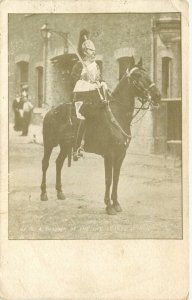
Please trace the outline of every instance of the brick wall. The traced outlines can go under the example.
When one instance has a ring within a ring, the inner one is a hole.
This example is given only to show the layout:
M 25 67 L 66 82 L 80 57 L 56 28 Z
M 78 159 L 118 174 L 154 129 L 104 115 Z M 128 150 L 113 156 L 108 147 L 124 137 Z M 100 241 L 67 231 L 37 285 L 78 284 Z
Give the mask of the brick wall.
M 142 56 L 145 69 L 152 75 L 153 73 L 153 55 L 152 32 L 152 19 L 154 16 L 150 14 L 59 14 L 55 15 L 51 14 L 32 14 L 27 16 L 23 14 L 11 14 L 9 17 L 9 102 L 12 103 L 16 92 L 19 90 L 18 81 L 16 77 L 16 63 L 20 56 L 29 55 L 29 94 L 35 106 L 37 105 L 37 80 L 36 67 L 43 64 L 43 40 L 40 30 L 43 24 L 47 22 L 50 28 L 70 33 L 69 34 L 70 39 L 77 48 L 80 29 L 87 28 L 91 33 L 91 38 L 96 47 L 97 54 L 102 56 L 102 62 L 103 76 L 111 90 L 118 84 L 119 74 L 119 70 L 117 54 L 133 51 L 136 61 Z M 52 35 L 49 41 L 49 47 L 48 54 L 49 60 L 47 68 L 47 96 L 50 106 L 68 100 L 68 96 L 65 86 L 68 83 L 62 80 L 62 71 L 59 66 L 55 66 L 49 61 L 58 55 L 61 55 L 64 48 L 63 40 L 56 35 Z M 139 151 L 143 153 L 150 153 L 153 149 L 153 120 L 152 115 L 149 111 L 140 122 L 132 126 L 132 130 L 134 138 L 131 147 L 132 151 Z M 74 50 L 69 47 L 69 52 L 73 54 Z M 11 105 L 10 106 L 10 116 L 12 116 Z M 160 83 L 161 83 L 161 78 L 157 76 Z
M 83 14 L 73 15 L 69 14 L 56 16 L 52 15 L 35 15 L 27 16 L 16 14 L 18 15 L 10 15 L 9 20 L 9 65 L 10 71 L 9 84 L 10 98 L 13 98 L 15 93 L 15 79 L 15 59 L 22 54 L 27 54 L 30 56 L 29 63 L 29 92 L 35 104 L 36 90 L 36 70 L 37 62 L 43 62 L 43 40 L 41 36 L 40 29 L 46 20 L 50 27 L 61 31 L 69 32 L 69 37 L 76 47 L 78 42 L 79 32 L 81 28 L 88 28 L 91 33 L 91 38 L 94 42 L 96 47 L 97 53 L 103 56 L 103 76 L 113 90 L 118 81 L 118 63 L 115 57 L 115 51 L 122 48 L 131 47 L 135 49 L 135 55 L 137 59 L 142 55 L 146 69 L 150 72 L 151 50 L 151 43 L 150 39 L 151 31 L 151 19 L 150 15 L 143 14 L 139 15 L 133 14 Z M 64 42 L 58 37 L 53 35 L 50 40 L 49 45 L 49 57 L 53 56 L 56 49 L 62 48 Z M 48 81 L 52 82 L 53 76 L 58 78 L 57 70 L 51 69 L 48 75 L 49 77 Z M 57 92 L 60 98 L 60 89 L 56 87 L 53 92 L 57 99 Z

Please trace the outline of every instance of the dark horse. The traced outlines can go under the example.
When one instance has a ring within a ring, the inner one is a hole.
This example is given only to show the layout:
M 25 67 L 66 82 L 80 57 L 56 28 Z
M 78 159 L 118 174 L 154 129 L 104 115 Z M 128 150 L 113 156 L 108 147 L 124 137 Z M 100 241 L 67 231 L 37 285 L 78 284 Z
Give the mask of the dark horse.
M 135 97 L 139 97 L 141 101 L 141 108 L 145 102 L 146 103 L 157 105 L 160 101 L 161 97 L 159 91 L 155 85 L 150 79 L 147 73 L 142 66 L 142 61 L 135 65 L 134 58 L 132 65 L 128 68 L 126 72 L 111 95 L 108 107 L 112 121 L 116 127 L 125 139 L 124 146 L 116 144 L 114 145 L 110 143 L 107 145 L 107 149 L 103 155 L 105 168 L 105 184 L 106 186 L 104 200 L 108 214 L 113 215 L 122 210 L 118 200 L 117 190 L 121 166 L 131 139 L 130 128 L 132 120 L 134 116 L 135 102 Z M 74 128 L 71 119 L 71 104 L 62 104 L 47 113 L 44 119 L 43 126 L 44 152 L 44 156 L 42 162 L 42 168 L 43 174 L 41 188 L 41 200 L 48 200 L 46 190 L 46 172 L 49 165 L 49 159 L 52 151 L 55 146 L 60 145 L 60 152 L 56 160 L 56 187 L 58 199 L 65 199 L 62 189 L 61 180 L 61 170 L 65 159 L 68 157 L 69 163 L 70 164 L 71 153 L 72 149 Z M 110 195 L 111 183 L 112 185 L 112 191 Z

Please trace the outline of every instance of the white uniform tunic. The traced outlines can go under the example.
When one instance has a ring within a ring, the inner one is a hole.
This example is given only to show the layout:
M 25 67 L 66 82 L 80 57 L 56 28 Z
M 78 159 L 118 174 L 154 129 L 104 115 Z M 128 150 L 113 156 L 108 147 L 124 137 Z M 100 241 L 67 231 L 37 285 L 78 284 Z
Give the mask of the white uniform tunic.
M 83 92 L 95 90 L 97 87 L 95 83 L 95 82 L 98 77 L 98 67 L 96 63 L 97 62 L 93 62 L 88 64 L 85 62 L 81 73 L 81 77 L 80 80 L 77 81 L 74 90 L 74 92 Z
M 80 80 L 77 81 L 73 92 L 86 92 L 96 90 L 97 86 L 97 82 L 96 84 L 95 82 L 98 77 L 99 68 L 98 67 L 95 61 L 93 62 L 88 64 L 87 62 L 84 62 L 85 66 L 84 65 L 81 73 L 81 77 Z M 83 101 L 77 101 L 75 103 L 77 118 L 84 120 L 85 118 L 80 114 L 79 110 L 83 103 Z

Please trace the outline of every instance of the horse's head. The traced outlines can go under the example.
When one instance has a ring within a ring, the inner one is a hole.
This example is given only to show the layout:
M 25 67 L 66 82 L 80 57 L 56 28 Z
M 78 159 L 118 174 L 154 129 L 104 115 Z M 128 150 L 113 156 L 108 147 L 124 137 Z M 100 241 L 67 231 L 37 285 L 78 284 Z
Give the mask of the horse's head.
M 160 103 L 161 95 L 159 91 L 154 82 L 153 83 L 145 70 L 142 65 L 142 57 L 140 60 L 136 65 L 133 56 L 132 58 L 132 62 L 126 72 L 126 76 L 129 80 L 135 91 L 135 96 L 139 97 L 143 102 L 148 101 L 153 105 L 157 105 Z

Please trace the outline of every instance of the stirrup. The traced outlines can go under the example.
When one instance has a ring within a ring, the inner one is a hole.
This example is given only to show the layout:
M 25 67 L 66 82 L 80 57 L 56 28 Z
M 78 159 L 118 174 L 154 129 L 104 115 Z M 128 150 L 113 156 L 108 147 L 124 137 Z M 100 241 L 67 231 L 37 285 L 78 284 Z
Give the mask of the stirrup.
M 84 149 L 82 144 L 77 150 L 77 154 L 79 157 L 83 157 L 83 153 L 81 152 L 84 152 Z
M 73 159 L 74 161 L 78 161 L 79 157 L 77 153 L 77 151 L 73 152 Z
M 84 149 L 81 147 L 79 147 L 76 152 L 75 150 L 73 153 L 73 159 L 74 161 L 78 161 L 79 158 L 83 157 L 83 153 L 80 152 L 84 152 Z

